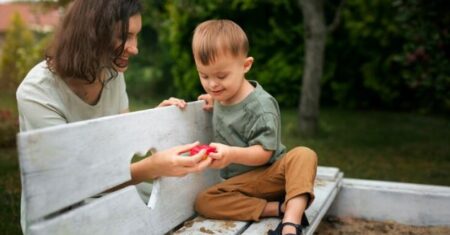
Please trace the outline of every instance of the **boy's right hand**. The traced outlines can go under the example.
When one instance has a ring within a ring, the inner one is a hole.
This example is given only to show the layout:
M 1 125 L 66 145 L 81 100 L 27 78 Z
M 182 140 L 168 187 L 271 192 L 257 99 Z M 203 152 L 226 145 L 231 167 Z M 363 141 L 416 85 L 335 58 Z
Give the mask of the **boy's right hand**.
M 215 148 L 216 150 L 215 152 L 211 152 L 208 156 L 213 160 L 210 165 L 209 167 L 212 168 L 217 169 L 221 169 L 226 167 L 232 163 L 233 163 L 232 155 L 234 155 L 230 152 L 232 151 L 232 147 L 230 146 L 218 143 L 211 143 L 210 146 Z
M 204 107 L 203 105 L 203 109 L 207 111 L 211 111 L 213 110 L 214 100 L 211 96 L 212 95 L 207 94 L 203 94 L 198 97 L 198 100 L 204 100 L 205 102 Z

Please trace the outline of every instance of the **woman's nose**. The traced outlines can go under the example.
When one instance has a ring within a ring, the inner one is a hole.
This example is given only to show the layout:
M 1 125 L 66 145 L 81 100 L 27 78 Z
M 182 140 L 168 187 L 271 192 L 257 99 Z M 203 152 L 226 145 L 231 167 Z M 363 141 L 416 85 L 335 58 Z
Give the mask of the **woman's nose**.
M 133 40 L 129 42 L 128 42 L 126 46 L 126 52 L 130 55 L 137 55 L 139 53 L 137 40 Z

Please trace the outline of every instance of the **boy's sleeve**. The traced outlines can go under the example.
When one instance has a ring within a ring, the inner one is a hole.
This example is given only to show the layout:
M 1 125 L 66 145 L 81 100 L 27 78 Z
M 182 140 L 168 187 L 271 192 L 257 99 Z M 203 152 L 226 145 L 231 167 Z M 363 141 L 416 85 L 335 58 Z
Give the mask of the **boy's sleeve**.
M 257 119 L 257 120 L 251 128 L 249 132 L 248 141 L 249 146 L 256 145 L 262 145 L 265 150 L 276 150 L 280 143 L 278 117 L 272 114 L 267 114 Z

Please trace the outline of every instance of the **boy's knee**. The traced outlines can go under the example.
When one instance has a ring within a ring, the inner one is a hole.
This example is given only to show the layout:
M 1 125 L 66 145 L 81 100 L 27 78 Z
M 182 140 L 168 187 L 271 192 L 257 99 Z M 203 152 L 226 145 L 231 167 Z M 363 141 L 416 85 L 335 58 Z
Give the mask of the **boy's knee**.
M 318 158 L 318 157 L 315 151 L 307 147 L 303 147 L 296 147 L 290 151 L 293 153 L 291 156 L 300 158 L 304 161 L 312 162 L 316 164 L 317 164 Z
M 208 216 L 208 206 L 206 202 L 208 197 L 207 191 L 203 191 L 197 195 L 194 206 L 195 210 L 195 211 L 204 216 Z

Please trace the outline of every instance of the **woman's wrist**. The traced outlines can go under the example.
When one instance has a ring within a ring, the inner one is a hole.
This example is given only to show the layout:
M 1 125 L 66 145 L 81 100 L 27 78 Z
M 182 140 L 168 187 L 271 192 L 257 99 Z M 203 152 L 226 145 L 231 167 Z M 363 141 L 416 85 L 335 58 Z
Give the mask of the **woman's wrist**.
M 131 165 L 131 175 L 132 179 L 131 181 L 135 184 L 139 183 L 146 180 L 153 179 L 159 177 L 155 169 L 154 158 L 156 156 L 150 156 L 143 159 L 141 160 L 132 164 Z

